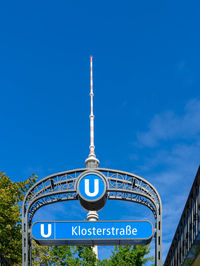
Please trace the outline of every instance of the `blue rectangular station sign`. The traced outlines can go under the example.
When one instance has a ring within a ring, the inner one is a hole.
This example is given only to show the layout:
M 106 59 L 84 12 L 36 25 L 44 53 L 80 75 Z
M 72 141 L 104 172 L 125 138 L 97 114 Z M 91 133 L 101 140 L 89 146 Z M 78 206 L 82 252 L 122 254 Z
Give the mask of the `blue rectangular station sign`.
M 151 240 L 153 236 L 153 228 L 152 224 L 148 221 L 102 221 L 94 222 L 84 221 L 86 222 L 78 221 L 68 222 L 63 221 L 57 222 L 46 222 L 35 222 L 32 227 L 32 237 L 41 245 L 121 245 L 148 244 Z

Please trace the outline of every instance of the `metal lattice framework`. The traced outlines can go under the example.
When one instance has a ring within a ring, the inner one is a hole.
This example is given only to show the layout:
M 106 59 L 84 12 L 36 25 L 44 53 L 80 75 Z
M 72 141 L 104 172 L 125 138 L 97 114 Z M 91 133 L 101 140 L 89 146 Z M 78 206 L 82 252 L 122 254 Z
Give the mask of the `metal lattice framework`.
M 198 255 L 200 248 L 200 243 L 198 238 L 197 238 L 200 234 L 200 167 L 199 167 L 195 178 L 192 186 L 181 217 L 174 236 L 164 264 L 166 266 L 171 266 L 192 265 L 194 258 Z
M 62 172 L 51 175 L 37 182 L 28 192 L 25 197 L 23 204 L 22 222 L 23 254 L 23 265 L 26 266 L 31 265 L 31 226 L 33 217 L 36 211 L 43 206 L 54 203 L 63 201 L 76 200 L 78 199 L 78 195 L 76 191 L 76 182 L 79 175 L 89 169 L 85 168 L 83 169 L 79 169 Z M 128 201 L 144 205 L 150 209 L 154 215 L 155 219 L 155 257 L 156 265 L 162 266 L 162 260 L 161 256 L 162 248 L 162 206 L 160 196 L 156 190 L 149 182 L 142 178 L 131 173 L 115 170 L 100 168 L 94 170 L 101 172 L 106 176 L 108 183 L 107 195 L 109 200 L 119 200 Z

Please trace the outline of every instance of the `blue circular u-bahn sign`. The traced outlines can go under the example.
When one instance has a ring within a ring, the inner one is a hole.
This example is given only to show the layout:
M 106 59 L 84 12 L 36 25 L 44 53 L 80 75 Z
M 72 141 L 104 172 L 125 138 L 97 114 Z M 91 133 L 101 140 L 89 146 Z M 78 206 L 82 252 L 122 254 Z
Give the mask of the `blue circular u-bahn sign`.
M 102 208 L 105 205 L 106 199 L 107 182 L 106 178 L 103 174 L 96 171 L 91 171 L 89 170 L 80 175 L 77 181 L 76 187 L 80 202 L 83 207 L 88 210 L 98 210 Z

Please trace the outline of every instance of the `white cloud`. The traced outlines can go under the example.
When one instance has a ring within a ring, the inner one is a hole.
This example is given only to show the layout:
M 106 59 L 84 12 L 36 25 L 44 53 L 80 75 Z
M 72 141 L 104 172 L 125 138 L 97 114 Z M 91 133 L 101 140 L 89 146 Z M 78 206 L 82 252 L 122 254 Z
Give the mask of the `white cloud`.
M 189 145 L 185 144 L 175 144 L 168 150 L 162 151 L 157 151 L 152 160 L 147 158 L 145 162 L 151 169 L 155 168 L 159 166 L 162 169 L 153 174 L 155 183 L 155 180 L 157 184 L 167 186 L 164 190 L 172 185 L 176 185 L 177 183 L 181 181 L 183 186 L 187 184 L 188 186 L 188 179 L 193 179 L 194 175 L 197 170 L 200 160 L 200 143 L 195 142 Z
M 197 136 L 200 132 L 200 101 L 196 99 L 192 100 L 185 106 L 183 115 L 178 115 L 171 111 L 167 111 L 161 114 L 158 114 L 154 116 L 148 127 L 149 128 L 146 132 L 142 132 L 137 134 L 137 140 L 138 144 L 149 147 L 154 147 L 159 144 L 160 141 L 164 140 L 177 139 L 177 138 L 182 139 L 188 139 L 189 137 L 193 137 Z

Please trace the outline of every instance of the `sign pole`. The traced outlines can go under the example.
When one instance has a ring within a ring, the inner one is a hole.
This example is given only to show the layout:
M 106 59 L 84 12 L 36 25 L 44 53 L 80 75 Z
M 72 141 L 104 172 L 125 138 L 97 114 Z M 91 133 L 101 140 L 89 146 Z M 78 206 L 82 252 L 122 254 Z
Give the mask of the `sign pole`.
M 87 221 L 93 222 L 94 220 L 95 222 L 98 221 L 99 216 L 97 212 L 98 211 L 89 211 L 87 215 Z M 96 245 L 95 244 L 92 248 L 92 249 L 95 254 L 97 259 L 98 259 L 98 246 Z

